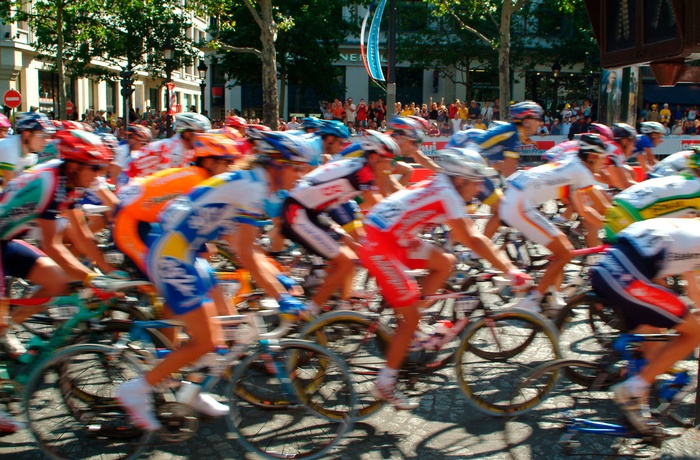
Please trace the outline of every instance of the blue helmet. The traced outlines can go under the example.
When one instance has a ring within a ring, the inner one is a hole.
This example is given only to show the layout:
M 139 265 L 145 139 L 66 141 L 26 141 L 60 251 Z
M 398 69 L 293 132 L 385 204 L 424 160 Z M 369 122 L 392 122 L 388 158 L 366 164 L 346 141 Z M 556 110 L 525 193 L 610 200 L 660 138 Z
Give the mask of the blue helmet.
M 538 104 L 534 102 L 530 101 L 523 101 L 510 106 L 510 116 L 513 121 L 520 120 L 528 119 L 529 118 L 542 119 L 544 114 L 542 107 Z
M 345 125 L 338 121 L 332 120 L 323 120 L 318 128 L 318 132 L 322 137 L 328 135 L 337 137 L 343 139 L 348 139 L 350 136 L 350 131 Z
M 56 129 L 49 119 L 45 114 L 33 112 L 25 112 L 17 115 L 15 125 L 15 130 L 19 133 L 26 131 L 45 131 L 51 133 L 55 133 Z
M 254 147 L 256 152 L 261 160 L 276 161 L 284 163 L 301 164 L 307 164 L 312 165 L 317 164 L 322 155 L 322 145 L 317 136 L 313 135 L 300 135 L 293 131 L 288 132 L 270 131 L 258 131 Z
M 322 125 L 323 121 L 315 117 L 306 117 L 301 120 L 301 127 L 304 129 L 317 129 Z

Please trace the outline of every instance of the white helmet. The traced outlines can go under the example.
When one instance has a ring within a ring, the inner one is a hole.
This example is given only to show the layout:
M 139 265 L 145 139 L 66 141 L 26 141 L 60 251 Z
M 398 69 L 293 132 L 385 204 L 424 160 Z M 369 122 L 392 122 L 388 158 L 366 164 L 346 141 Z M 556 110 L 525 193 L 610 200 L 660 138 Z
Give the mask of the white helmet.
M 666 129 L 661 123 L 657 122 L 643 122 L 640 127 L 641 133 L 645 134 L 654 133 L 658 133 L 664 135 L 666 134 Z
M 470 149 L 452 147 L 437 151 L 434 161 L 441 167 L 445 174 L 452 177 L 460 177 L 472 180 L 477 179 L 481 179 L 487 175 L 487 166 L 482 156 L 477 152 Z
M 188 131 L 200 131 L 204 132 L 209 130 L 212 128 L 210 120 L 203 115 L 192 112 L 186 112 L 175 115 L 175 129 L 177 132 Z

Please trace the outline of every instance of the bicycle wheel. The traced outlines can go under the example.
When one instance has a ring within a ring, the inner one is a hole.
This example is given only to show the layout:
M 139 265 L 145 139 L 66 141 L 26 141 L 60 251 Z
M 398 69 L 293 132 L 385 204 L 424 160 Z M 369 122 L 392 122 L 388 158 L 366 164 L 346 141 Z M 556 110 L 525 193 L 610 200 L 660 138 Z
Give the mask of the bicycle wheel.
M 356 397 L 347 368 L 339 357 L 316 343 L 300 340 L 282 340 L 272 358 L 263 350 L 257 351 L 236 366 L 227 389 L 231 412 L 227 419 L 229 428 L 237 434 L 239 442 L 248 450 L 266 458 L 298 458 L 313 459 L 326 455 L 352 427 L 356 416 Z M 281 407 L 265 406 L 264 399 L 253 405 L 248 399 L 239 397 L 242 391 L 247 391 L 255 387 L 255 394 L 267 394 L 267 399 L 273 401 L 283 398 L 296 403 Z M 284 366 L 286 376 L 275 372 L 262 372 L 253 364 L 263 362 L 268 366 Z
M 558 373 L 552 374 L 544 387 L 523 390 L 517 399 L 512 397 L 513 390 L 519 385 L 526 373 L 539 364 L 559 358 L 560 356 L 556 331 L 552 323 L 541 315 L 520 309 L 511 309 L 480 318 L 471 324 L 465 332 L 464 337 L 455 355 L 456 377 L 469 404 L 483 413 L 499 416 L 512 416 L 526 410 L 537 402 L 539 397 L 549 391 L 558 378 Z
M 371 394 L 371 389 L 379 370 L 385 366 L 385 352 L 391 337 L 391 331 L 371 317 L 357 312 L 349 312 L 339 311 L 322 315 L 303 329 L 300 334 L 300 338 L 313 341 L 329 349 L 341 357 L 348 366 L 353 384 L 358 396 L 359 405 L 358 416 L 362 418 L 369 416 L 381 407 L 382 402 L 376 400 Z
M 624 318 L 608 301 L 590 292 L 579 295 L 571 300 L 560 312 L 554 323 L 559 331 L 559 342 L 563 358 L 582 360 L 592 362 L 597 362 L 610 354 L 610 346 L 612 342 L 621 332 L 625 331 Z M 588 386 L 596 379 L 597 375 L 595 371 L 585 367 L 573 366 L 565 368 L 566 375 L 573 381 L 582 385 Z M 621 362 L 611 363 L 611 371 L 605 385 L 610 385 L 620 380 L 626 363 Z
M 52 459 L 136 459 L 146 449 L 153 435 L 135 428 L 130 422 L 128 416 L 112 396 L 114 389 L 120 384 L 141 375 L 139 362 L 122 353 L 115 354 L 110 346 L 88 345 L 65 347 L 39 366 L 32 374 L 25 390 L 24 407 L 30 430 L 43 454 Z

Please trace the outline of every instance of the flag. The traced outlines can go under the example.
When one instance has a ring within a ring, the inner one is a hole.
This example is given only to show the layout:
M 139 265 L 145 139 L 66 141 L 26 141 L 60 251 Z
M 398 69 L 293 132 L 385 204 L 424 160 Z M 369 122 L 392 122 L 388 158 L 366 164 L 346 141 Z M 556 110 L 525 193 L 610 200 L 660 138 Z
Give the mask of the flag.
M 171 82 L 166 83 L 167 90 L 166 97 L 169 97 L 169 106 L 168 115 L 174 115 L 175 113 L 176 97 L 174 90 L 175 84 Z
M 371 22 L 367 43 L 366 53 L 367 67 L 370 77 L 379 81 L 386 81 L 381 67 L 381 61 L 379 51 L 379 36 L 381 20 L 386 3 L 386 0 L 380 0 Z M 369 11 L 363 22 L 363 32 L 366 25 L 366 21 L 369 15 Z

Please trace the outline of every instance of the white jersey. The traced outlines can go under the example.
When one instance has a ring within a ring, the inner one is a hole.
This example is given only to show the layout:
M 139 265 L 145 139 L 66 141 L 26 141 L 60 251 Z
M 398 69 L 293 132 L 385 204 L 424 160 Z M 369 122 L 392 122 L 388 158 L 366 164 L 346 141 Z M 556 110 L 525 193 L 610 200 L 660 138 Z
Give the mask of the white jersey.
M 377 190 L 375 183 L 375 177 L 364 158 L 353 158 L 334 161 L 318 167 L 300 179 L 289 193 L 289 197 L 295 200 L 308 209 L 319 211 L 333 208 L 350 200 L 367 190 Z
M 418 234 L 428 225 L 441 224 L 451 220 L 467 217 L 464 200 L 454 188 L 449 177 L 444 174 L 437 174 L 431 179 L 418 183 L 410 188 L 401 190 L 382 200 L 372 208 L 364 220 L 364 224 L 371 226 L 383 232 L 390 233 L 401 246 L 405 246 L 417 238 Z
M 15 175 L 19 175 L 25 170 L 37 164 L 38 162 L 38 155 L 34 153 L 30 153 L 24 156 L 22 155 L 21 140 L 20 134 L 15 136 L 10 136 L 4 139 L 0 140 L 0 170 L 9 171 L 14 171 Z
M 133 159 L 129 165 L 128 175 L 131 177 L 144 177 L 164 169 L 187 167 L 194 159 L 194 150 L 187 150 L 179 133 L 171 138 L 150 143 L 140 150 L 137 157 Z
M 537 206 L 551 200 L 570 197 L 575 191 L 592 187 L 598 183 L 591 172 L 580 160 L 577 156 L 569 155 L 562 158 L 557 162 L 551 162 L 526 170 L 517 171 L 507 178 L 507 183 L 526 197 L 530 205 Z
M 670 218 L 656 218 L 648 220 L 636 222 L 627 227 L 618 234 L 618 240 L 623 239 L 629 242 L 642 256 L 653 258 L 665 251 L 659 265 L 658 276 L 676 275 L 684 272 L 700 270 L 700 219 Z
M 693 176 L 679 175 L 650 179 L 627 188 L 615 196 L 613 200 L 614 205 L 622 205 L 626 208 L 636 210 L 642 218 L 647 219 L 663 216 L 668 217 L 683 217 L 700 209 L 700 180 Z
M 694 152 L 689 150 L 677 152 L 668 156 L 659 162 L 656 163 L 648 173 L 649 177 L 664 177 L 677 174 L 688 167 L 688 158 Z

